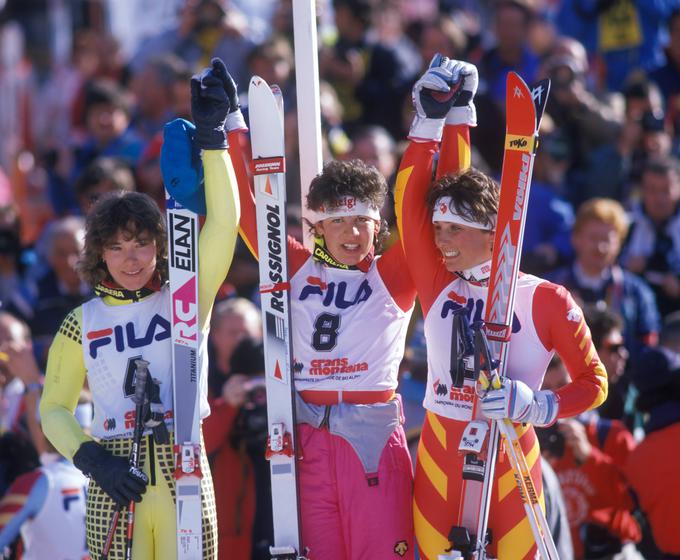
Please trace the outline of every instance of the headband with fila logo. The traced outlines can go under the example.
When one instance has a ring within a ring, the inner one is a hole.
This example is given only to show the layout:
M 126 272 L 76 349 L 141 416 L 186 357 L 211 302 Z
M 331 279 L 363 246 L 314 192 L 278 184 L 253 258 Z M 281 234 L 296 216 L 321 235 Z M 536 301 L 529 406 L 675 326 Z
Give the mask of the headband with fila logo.
M 468 217 L 469 212 L 466 212 L 467 215 L 459 212 L 455 204 L 450 196 L 441 196 L 436 202 L 433 210 L 432 223 L 442 221 L 484 230 L 491 231 L 495 229 L 495 217 L 494 215 L 492 226 L 474 220 Z
M 373 219 L 377 221 L 381 220 L 379 208 L 375 207 L 369 201 L 360 200 L 353 196 L 344 196 L 334 202 L 330 205 L 325 205 L 315 212 L 317 219 L 321 220 L 329 218 L 359 216 L 365 216 Z

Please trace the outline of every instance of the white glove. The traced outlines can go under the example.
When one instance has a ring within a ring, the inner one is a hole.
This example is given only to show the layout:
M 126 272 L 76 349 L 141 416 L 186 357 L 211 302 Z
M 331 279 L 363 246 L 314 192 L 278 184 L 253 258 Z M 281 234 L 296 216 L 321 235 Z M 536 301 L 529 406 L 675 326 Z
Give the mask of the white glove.
M 476 109 L 474 103 L 474 97 L 477 91 L 479 81 L 478 70 L 473 64 L 461 61 L 453 61 L 456 65 L 457 71 L 462 78 L 462 85 L 461 92 L 448 112 L 446 118 L 446 125 L 460 125 L 477 126 L 477 120 Z
M 558 412 L 558 401 L 554 392 L 547 390 L 535 392 L 522 381 L 505 379 L 501 387 L 497 389 L 490 389 L 480 400 L 481 409 L 487 418 L 500 420 L 507 418 L 514 422 L 531 424 L 537 426 L 548 426 L 555 422 Z
M 415 84 L 412 91 L 412 99 L 416 113 L 409 132 L 409 138 L 416 141 L 441 140 L 444 125 L 446 117 L 461 91 L 463 77 L 460 72 L 464 63 L 446 58 L 437 53 L 433 58 L 428 69 Z

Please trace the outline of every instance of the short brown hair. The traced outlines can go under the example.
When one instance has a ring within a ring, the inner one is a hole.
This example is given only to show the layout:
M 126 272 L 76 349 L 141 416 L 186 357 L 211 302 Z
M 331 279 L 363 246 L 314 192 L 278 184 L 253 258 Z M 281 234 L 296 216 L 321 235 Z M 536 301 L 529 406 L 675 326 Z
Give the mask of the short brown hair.
M 307 198 L 307 207 L 313 211 L 318 211 L 325 206 L 329 206 L 347 196 L 353 196 L 379 209 L 383 207 L 387 194 L 387 184 L 385 179 L 376 168 L 358 159 L 346 161 L 330 161 L 324 165 L 322 173 L 316 176 L 311 182 Z M 380 248 L 380 243 L 387 234 L 387 223 L 382 219 L 380 232 L 376 238 L 376 247 Z M 313 233 L 313 224 L 310 224 Z
M 84 254 L 78 265 L 79 272 L 84 281 L 93 287 L 110 277 L 106 265 L 101 258 L 106 245 L 120 232 L 132 238 L 148 232 L 156 242 L 157 258 L 156 268 L 163 283 L 168 278 L 167 261 L 167 244 L 165 218 L 152 198 L 143 193 L 122 191 L 118 191 L 105 194 L 99 199 L 87 215 Z
M 625 240 L 628 233 L 629 225 L 629 221 L 626 213 L 622 205 L 615 200 L 606 198 L 594 198 L 586 201 L 578 209 L 572 231 L 576 235 L 586 222 L 597 221 L 602 222 L 614 228 L 621 241 Z
M 382 207 L 385 201 L 387 190 L 386 180 L 374 166 L 370 166 L 358 159 L 346 161 L 330 161 L 324 165 L 322 173 L 316 176 L 311 182 L 307 198 L 307 206 L 310 210 L 319 211 L 323 206 L 330 205 L 346 196 L 353 196 L 360 200 L 365 201 L 378 208 Z
M 440 177 L 434 184 L 427 197 L 428 206 L 432 212 L 437 201 L 441 196 L 450 196 L 457 212 L 471 220 L 494 228 L 495 220 L 498 211 L 500 188 L 496 181 L 476 168 L 471 167 L 461 171 Z

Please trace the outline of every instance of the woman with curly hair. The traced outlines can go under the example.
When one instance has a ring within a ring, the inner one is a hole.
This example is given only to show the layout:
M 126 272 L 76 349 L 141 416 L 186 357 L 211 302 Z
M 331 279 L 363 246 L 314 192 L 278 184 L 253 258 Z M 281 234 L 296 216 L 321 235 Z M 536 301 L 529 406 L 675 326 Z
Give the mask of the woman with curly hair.
M 301 455 L 298 465 L 301 512 L 302 540 L 310 559 L 339 560 L 366 560 L 376 558 L 413 558 L 412 468 L 403 427 L 401 400 L 396 393 L 399 366 L 403 356 L 407 329 L 415 300 L 415 290 L 407 269 L 400 242 L 377 255 L 386 226 L 379 213 L 388 195 L 386 181 L 375 168 L 357 160 L 328 162 L 310 185 L 306 203 L 313 217 L 308 224 L 315 240 L 311 251 L 289 235 L 287 244 L 295 386 L 297 393 L 297 442 Z M 241 235 L 257 259 L 257 226 L 255 204 L 244 158 L 245 122 L 234 114 L 228 121 L 230 151 L 237 175 L 242 206 Z M 197 175 L 174 169 L 172 178 Z M 236 101 L 236 87 L 231 82 L 227 92 Z
M 304 455 L 298 464 L 299 472 L 302 536 L 311 558 L 341 560 L 395 557 L 412 558 L 413 548 L 411 509 L 412 473 L 411 462 L 402 425 L 403 417 L 400 397 L 396 394 L 398 369 L 403 356 L 407 328 L 414 305 L 415 292 L 398 242 L 380 256 L 376 254 L 386 233 L 386 224 L 379 214 L 387 193 L 386 181 L 375 168 L 356 160 L 328 162 L 310 186 L 306 204 L 314 217 L 310 227 L 315 243 L 311 252 L 290 236 L 288 240 L 288 264 L 291 289 L 292 333 L 297 404 L 297 438 Z M 238 172 L 240 195 L 245 201 L 241 229 L 249 247 L 257 247 L 255 211 L 247 179 Z
M 173 403 L 171 351 L 171 295 L 169 285 L 165 218 L 151 197 L 137 192 L 116 192 L 101 198 L 87 216 L 84 256 L 80 264 L 81 277 L 93 287 L 97 296 L 72 311 L 64 320 L 50 349 L 45 386 L 40 409 L 45 434 L 58 450 L 91 479 L 87 495 L 87 545 L 93 558 L 102 552 L 114 510 L 137 501 L 131 556 L 142 559 L 171 559 L 176 557 L 175 493 L 173 443 Z M 207 398 L 207 364 L 205 345 L 214 298 L 230 266 L 237 234 L 239 203 L 223 125 L 230 107 L 221 84 L 226 68 L 217 58 L 210 69 L 192 79 L 192 111 L 196 126 L 196 141 L 202 150 L 207 217 L 199 238 L 198 304 L 200 415 L 203 419 L 210 413 Z M 144 417 L 144 432 L 139 451 L 139 469 L 128 463 L 135 425 L 136 362 L 141 359 L 149 363 L 148 398 L 151 410 Z M 217 550 L 216 522 L 212 484 L 205 452 L 201 453 L 202 489 L 203 559 L 215 559 Z M 72 415 L 86 377 L 93 396 L 95 412 L 91 437 L 84 433 Z M 108 556 L 112 560 L 126 557 L 125 523 L 119 521 Z

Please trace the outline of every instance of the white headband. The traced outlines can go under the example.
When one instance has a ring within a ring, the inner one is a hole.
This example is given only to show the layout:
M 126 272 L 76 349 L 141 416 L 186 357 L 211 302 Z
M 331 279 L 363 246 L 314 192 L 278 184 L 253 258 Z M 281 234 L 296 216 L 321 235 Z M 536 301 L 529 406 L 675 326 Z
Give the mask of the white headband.
M 442 221 L 489 231 L 495 229 L 495 220 L 494 218 L 492 226 L 478 222 L 469 218 L 465 215 L 458 212 L 456 206 L 453 202 L 450 196 L 442 196 L 436 202 L 433 210 L 432 223 Z
M 319 220 L 338 217 L 365 216 L 380 221 L 380 212 L 378 208 L 363 200 L 359 200 L 355 197 L 351 196 L 344 196 L 331 206 L 322 206 L 315 214 Z

